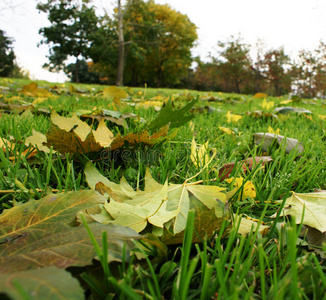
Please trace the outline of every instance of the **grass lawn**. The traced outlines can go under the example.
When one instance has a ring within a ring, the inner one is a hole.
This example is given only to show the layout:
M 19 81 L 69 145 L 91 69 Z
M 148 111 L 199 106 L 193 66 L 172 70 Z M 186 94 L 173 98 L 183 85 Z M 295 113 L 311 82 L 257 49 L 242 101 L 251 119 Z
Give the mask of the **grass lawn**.
M 326 293 L 325 256 L 326 207 L 326 143 L 326 108 L 324 100 L 294 99 L 290 102 L 288 97 L 272 97 L 147 88 L 123 88 L 124 93 L 107 89 L 103 86 L 38 83 L 37 87 L 26 80 L 0 78 L 0 165 L 0 266 L 0 298 L 28 299 L 323 299 Z M 182 113 L 182 108 L 197 98 L 196 104 Z M 128 225 L 131 229 L 118 225 Z

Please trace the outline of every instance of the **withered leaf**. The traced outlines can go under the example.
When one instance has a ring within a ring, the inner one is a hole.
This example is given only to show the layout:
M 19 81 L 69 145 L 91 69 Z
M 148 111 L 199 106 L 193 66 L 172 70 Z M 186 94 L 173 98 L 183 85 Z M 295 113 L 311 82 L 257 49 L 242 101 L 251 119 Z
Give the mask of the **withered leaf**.
M 0 273 L 9 273 L 54 265 L 60 268 L 66 268 L 70 266 L 82 266 L 90 264 L 95 255 L 95 251 L 87 232 L 83 226 L 74 227 L 70 225 L 76 220 L 76 216 L 78 212 L 96 207 L 105 203 L 106 199 L 95 191 L 82 191 L 78 192 L 69 192 L 65 194 L 49 195 L 39 200 L 32 200 L 26 203 L 4 211 L 0 216 Z M 94 223 L 89 225 L 94 235 L 99 242 L 101 241 L 102 231 L 106 231 L 111 244 L 109 256 L 109 260 L 117 260 L 121 259 L 122 251 L 124 242 L 127 242 L 128 249 L 133 246 L 131 239 L 137 239 L 138 235 L 130 229 L 113 225 L 108 227 L 101 224 Z

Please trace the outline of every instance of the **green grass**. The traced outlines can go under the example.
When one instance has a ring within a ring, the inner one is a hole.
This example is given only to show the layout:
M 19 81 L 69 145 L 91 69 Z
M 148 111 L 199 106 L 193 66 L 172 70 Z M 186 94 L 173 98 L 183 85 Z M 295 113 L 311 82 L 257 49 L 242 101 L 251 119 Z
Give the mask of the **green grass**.
M 303 143 L 305 151 L 299 155 L 293 150 L 287 155 L 282 147 L 276 148 L 268 154 L 274 159 L 263 168 L 258 167 L 244 175 L 239 163 L 230 176 L 242 176 L 253 182 L 258 196 L 253 200 L 232 201 L 231 208 L 234 213 L 247 215 L 271 225 L 271 229 L 264 237 L 256 231 L 244 236 L 237 234 L 237 223 L 233 223 L 231 231 L 227 234 L 227 223 L 212 239 L 205 239 L 202 244 L 191 245 L 191 237 L 193 233 L 193 216 L 189 215 L 183 245 L 168 247 L 168 260 L 160 261 L 142 251 L 146 258 L 142 263 L 107 264 L 105 253 L 108 246 L 104 241 L 101 248 L 94 243 L 99 258 L 99 267 L 96 273 L 85 272 L 79 277 L 85 289 L 97 299 L 322 299 L 326 292 L 324 250 L 320 249 L 323 256 L 300 244 L 300 226 L 282 217 L 275 220 L 269 217 L 281 208 L 274 200 L 285 200 L 292 191 L 303 193 L 312 192 L 315 188 L 326 189 L 326 146 L 325 142 L 326 124 L 318 115 L 326 115 L 326 109 L 322 100 L 304 100 L 298 103 L 287 104 L 312 110 L 312 121 L 304 115 L 293 114 L 277 118 L 255 118 L 246 114 L 247 111 L 261 110 L 261 100 L 246 96 L 179 90 L 135 89 L 131 101 L 143 96 L 145 100 L 160 95 L 165 98 L 173 95 L 175 107 L 183 106 L 188 96 L 195 97 L 198 93 L 202 97 L 213 96 L 224 101 L 199 100 L 198 106 L 210 106 L 217 109 L 214 113 L 195 113 L 193 133 L 188 124 L 178 129 L 176 137 L 157 147 L 158 157 L 139 157 L 136 150 L 131 161 L 114 161 L 100 160 L 94 161 L 97 168 L 112 181 L 118 182 L 123 174 L 134 187 L 142 187 L 146 166 L 150 167 L 153 178 L 159 182 L 182 183 L 199 172 L 190 159 L 190 145 L 194 135 L 198 145 L 209 141 L 209 150 L 216 149 L 217 154 L 206 170 L 198 175 L 194 180 L 203 180 L 211 185 L 228 186 L 226 182 L 215 180 L 218 175 L 218 169 L 225 164 L 260 155 L 259 148 L 253 145 L 253 132 L 267 132 L 268 128 L 279 129 L 281 135 L 297 139 Z M 5 113 L 0 117 L 0 137 L 16 143 L 5 145 L 0 153 L 0 209 L 9 208 L 18 203 L 25 202 L 32 198 L 39 199 L 50 190 L 62 191 L 88 189 L 83 170 L 86 162 L 93 158 L 86 155 L 60 156 L 53 152 L 47 154 L 40 151 L 31 161 L 18 154 L 27 149 L 23 141 L 32 134 L 32 128 L 45 133 L 50 125 L 49 115 Z M 64 91 L 57 98 L 44 101 L 38 106 L 51 107 L 67 117 L 77 110 L 98 108 L 107 109 L 112 102 L 101 98 L 98 93 L 103 86 L 77 85 L 87 93 L 67 95 Z M 4 102 L 13 96 L 22 97 L 11 104 L 31 102 L 36 98 L 20 96 L 19 89 L 29 81 L 0 79 L 0 85 L 11 89 L 1 91 L 0 101 Z M 124 105 L 121 112 L 134 112 L 150 122 L 157 114 L 153 107 L 145 108 Z M 237 123 L 228 123 L 225 114 L 229 111 L 243 116 Z M 221 131 L 218 127 L 227 127 L 234 131 L 235 135 L 229 135 Z M 287 97 L 267 99 L 275 102 L 275 108 Z M 130 122 L 130 130 L 135 129 L 140 125 L 136 122 Z M 40 81 L 39 86 L 50 87 L 54 85 Z

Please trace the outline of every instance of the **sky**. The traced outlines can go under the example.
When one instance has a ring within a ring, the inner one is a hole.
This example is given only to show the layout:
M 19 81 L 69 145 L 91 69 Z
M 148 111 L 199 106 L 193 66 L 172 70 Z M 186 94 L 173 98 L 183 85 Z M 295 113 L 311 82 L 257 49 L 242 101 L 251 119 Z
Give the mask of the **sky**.
M 174 9 L 188 16 L 191 21 L 196 25 L 199 38 L 197 42 L 197 46 L 193 51 L 194 56 L 199 55 L 203 60 L 207 60 L 208 54 L 217 55 L 217 41 L 226 41 L 232 36 L 240 35 L 244 42 L 254 46 L 258 40 L 262 41 L 268 49 L 283 47 L 288 55 L 295 57 L 299 50 L 313 50 L 317 48 L 320 40 L 326 41 L 326 0 L 202 0 L 198 1 L 192 0 L 154 0 L 159 4 L 168 4 Z M 4 30 L 8 36 L 14 39 L 13 45 L 18 64 L 29 71 L 32 79 L 41 79 L 53 82 L 64 82 L 68 78 L 63 74 L 51 73 L 41 67 L 47 61 L 46 56 L 49 52 L 48 45 L 37 46 L 42 38 L 38 33 L 40 27 L 50 26 L 45 13 L 39 13 L 36 9 L 37 0 L 1 0 L 0 7 L 0 29 Z M 113 10 L 115 0 L 94 0 L 99 9 L 105 7 L 107 11 Z M 14 7 L 7 6 L 6 2 L 13 5 Z

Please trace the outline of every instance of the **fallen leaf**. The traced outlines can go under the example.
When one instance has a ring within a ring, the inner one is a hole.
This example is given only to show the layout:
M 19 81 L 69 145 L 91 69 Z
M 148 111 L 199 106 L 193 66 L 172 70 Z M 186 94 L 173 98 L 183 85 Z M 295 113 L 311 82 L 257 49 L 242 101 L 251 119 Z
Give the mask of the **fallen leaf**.
M 62 154 L 71 153 L 80 153 L 97 152 L 110 145 L 113 140 L 113 134 L 106 126 L 103 119 L 99 124 L 97 130 L 92 130 L 88 124 L 82 121 L 75 115 L 69 118 L 59 116 L 54 110 L 51 114 L 51 127 L 46 135 L 47 139 L 47 143 L 44 145 L 53 146 L 53 148 Z
M 298 193 L 292 192 L 292 196 L 286 199 L 285 203 L 284 208 L 281 213 L 281 216 L 289 215 L 295 217 L 296 224 L 300 224 L 303 216 L 302 224 L 307 225 L 311 227 L 316 229 L 322 233 L 326 232 L 326 221 L 325 217 L 326 213 L 326 192 L 310 193 Z M 276 217 L 275 213 L 274 215 L 270 217 Z
M 143 107 L 147 108 L 150 107 L 154 107 L 155 111 L 160 111 L 164 103 L 159 101 L 143 101 L 136 104 L 137 107 Z
M 110 181 L 99 173 L 91 163 L 87 163 L 85 170 L 86 179 L 91 188 L 96 188 L 96 183 L 100 182 L 110 189 L 110 201 L 103 206 L 111 216 L 103 224 L 112 223 L 127 226 L 139 232 L 145 229 L 148 223 L 163 228 L 163 224 L 167 222 L 176 216 L 177 212 L 172 210 L 167 210 L 168 189 L 167 182 L 163 185 L 157 183 L 153 179 L 148 169 L 147 168 L 145 179 L 145 187 L 144 191 L 134 191 L 124 178 L 120 181 L 120 186 Z
M 30 82 L 29 84 L 24 86 L 22 90 L 22 93 L 27 96 L 30 96 L 35 97 L 35 96 L 39 97 L 43 97 L 48 98 L 52 96 L 53 96 L 53 94 L 47 90 L 45 89 L 38 88 L 38 84 L 35 82 Z
M 56 299 L 65 299 L 78 300 L 84 298 L 84 291 L 76 278 L 73 278 L 71 274 L 65 270 L 59 269 L 54 266 L 50 266 L 42 269 L 24 271 L 8 274 L 0 274 L 0 294 L 4 293 L 12 299 L 22 300 L 28 298 L 23 296 L 21 290 L 33 300 Z
M 220 206 L 221 215 L 217 218 L 214 208 L 209 208 L 200 201 L 193 195 L 190 192 L 189 197 L 190 209 L 194 211 L 195 215 L 194 230 L 194 234 L 192 238 L 192 243 L 201 243 L 206 238 L 210 239 L 217 233 L 222 226 L 223 222 L 230 219 L 230 212 L 228 204 L 219 202 L 218 203 Z M 178 233 L 174 233 L 170 230 L 165 227 L 162 235 L 160 240 L 167 245 L 171 245 L 182 244 L 184 237 L 184 229 Z M 231 223 L 225 231 L 225 235 L 228 233 Z
M 186 223 L 187 217 L 190 207 L 190 195 L 193 195 L 209 209 L 214 208 L 216 217 L 220 218 L 224 215 L 223 210 L 220 203 L 226 203 L 226 195 L 222 191 L 226 189 L 216 186 L 212 186 L 202 185 L 190 183 L 185 183 L 183 184 L 170 184 L 168 192 L 168 200 L 167 209 L 172 210 L 177 210 L 178 213 L 175 218 L 172 225 L 174 234 L 178 233 L 184 230 Z
M 4 151 L 6 151 L 6 148 L 4 147 L 6 147 L 10 146 L 8 147 L 12 148 L 12 143 L 6 139 L 1 137 L 0 140 L 0 148 L 3 148 Z
M 227 122 L 229 123 L 233 122 L 231 123 L 235 123 L 239 121 L 242 117 L 242 116 L 234 114 L 231 114 L 229 110 L 225 116 L 227 117 Z
M 236 163 L 240 164 L 244 173 L 245 173 L 253 167 L 261 162 L 263 167 L 268 162 L 274 160 L 269 156 L 256 156 L 255 158 L 251 157 L 250 157 L 245 160 L 243 160 Z M 236 165 L 237 164 L 233 162 L 233 163 L 224 164 L 219 170 L 219 177 L 220 181 L 222 181 L 229 177 Z
M 229 176 L 232 172 L 236 165 L 236 163 L 234 162 L 226 164 L 224 164 L 219 170 L 219 177 L 220 181 L 222 181 L 229 177 Z M 246 166 L 242 164 L 241 165 L 241 166 L 244 172 L 248 171 L 247 170 Z
M 69 86 L 69 92 L 74 94 L 76 93 L 83 94 L 87 92 L 87 90 L 83 90 L 79 88 L 78 88 L 75 86 L 71 84 Z
M 40 132 L 36 131 L 33 128 L 32 131 L 32 135 L 26 138 L 25 140 L 25 144 L 27 147 L 31 146 L 35 147 L 40 151 L 47 152 L 45 153 L 50 153 L 50 149 L 47 146 L 43 145 L 47 142 L 47 138 L 45 135 Z
M 260 224 L 259 227 L 258 226 L 258 220 L 255 220 L 251 218 L 240 216 L 238 216 L 234 215 L 235 222 L 233 223 L 237 224 L 238 221 L 237 218 L 241 218 L 240 221 L 239 230 L 238 228 L 238 233 L 242 235 L 246 235 L 250 233 L 253 226 L 253 231 L 254 233 L 257 229 L 258 228 L 258 230 L 262 235 L 265 235 L 270 226 L 264 225 L 265 224 Z
M 99 173 L 92 163 L 87 163 L 85 169 L 86 180 L 90 187 L 94 190 L 99 182 L 111 189 L 108 192 L 110 199 L 109 203 L 104 205 L 108 215 L 105 220 L 105 214 L 97 215 L 91 215 L 94 219 L 106 223 L 124 224 L 138 231 L 144 230 L 149 222 L 154 226 L 153 233 L 160 231 L 163 235 L 163 225 L 165 229 L 168 223 L 172 223 L 168 226 L 168 230 L 175 234 L 182 232 L 185 228 L 188 214 L 191 204 L 190 200 L 192 196 L 214 214 L 216 218 L 220 218 L 225 215 L 223 208 L 226 201 L 226 196 L 222 191 L 226 189 L 216 186 L 212 186 L 202 185 L 195 183 L 173 184 L 167 185 L 167 182 L 163 185 L 156 182 L 150 174 L 149 170 L 146 171 L 144 191 L 134 191 L 124 178 L 122 178 L 120 184 L 113 183 Z M 105 191 L 102 185 L 101 189 Z
M 130 147 L 141 144 L 152 146 L 165 140 L 171 139 L 172 138 L 176 136 L 177 132 L 178 131 L 173 131 L 170 135 L 166 135 L 168 134 L 168 126 L 166 126 L 155 132 L 154 134 L 150 135 L 148 131 L 144 131 L 139 133 L 130 132 L 125 136 L 121 136 L 120 132 L 113 140 L 110 146 L 110 151 L 113 151 L 117 149 L 121 148 L 125 145 L 126 141 Z
M 74 227 L 68 224 L 75 222 L 77 213 L 81 211 L 93 208 L 98 208 L 100 204 L 104 204 L 107 199 L 94 191 L 82 191 L 78 192 L 70 192 L 63 194 L 49 195 L 39 200 L 32 200 L 19 206 L 4 210 L 0 217 L 0 273 L 9 273 L 54 265 L 60 268 L 66 268 L 70 266 L 84 266 L 90 264 L 95 255 L 95 251 L 87 232 L 83 226 Z M 107 232 L 110 246 L 109 260 L 122 260 L 122 251 L 124 242 L 127 242 L 128 249 L 133 246 L 131 239 L 137 239 L 138 235 L 133 231 L 124 227 L 108 227 L 95 223 L 89 226 L 97 240 L 101 242 L 103 230 Z
M 194 165 L 199 168 L 203 168 L 209 161 L 208 146 L 208 141 L 204 144 L 198 148 L 196 142 L 194 138 L 192 139 L 191 148 L 191 155 L 190 157 Z
M 241 190 L 238 196 L 237 201 L 242 200 L 248 197 L 252 199 L 256 198 L 256 191 L 254 186 L 252 182 L 247 180 L 244 184 L 244 178 L 240 177 L 236 178 L 231 178 L 225 179 L 226 182 L 231 183 L 234 188 L 226 194 L 228 199 L 232 198 L 237 192 L 241 189 Z
M 47 99 L 48 101 L 48 97 L 39 97 L 35 99 L 35 101 L 34 99 L 32 103 L 35 105 L 37 105 L 46 101 Z
M 294 101 L 290 99 L 288 100 L 284 100 L 280 102 L 280 104 L 284 104 L 285 105 L 290 103 Z
M 220 127 L 218 128 L 229 135 L 235 134 L 235 132 L 228 128 L 224 127 Z
M 263 166 L 267 163 L 273 160 L 271 156 L 256 156 L 255 158 L 251 157 L 247 158 L 244 162 L 250 170 L 251 169 L 256 165 L 258 165 L 261 161 Z
M 108 86 L 110 87 L 106 87 L 103 91 L 103 97 L 108 98 L 113 98 L 113 100 L 116 106 L 120 107 L 121 105 L 121 99 L 127 98 L 128 94 L 127 93 L 124 89 L 119 88 L 115 86 Z
M 278 127 L 275 131 L 270 125 L 268 128 L 268 133 L 270 133 L 278 135 L 280 134 L 280 130 Z
M 326 243 L 326 232 L 322 232 L 314 228 L 307 225 L 303 225 L 304 235 L 305 238 L 309 245 L 309 246 L 316 247 L 323 247 Z
M 137 115 L 132 113 L 121 114 L 123 113 L 120 113 L 122 112 L 103 109 L 104 110 L 94 112 L 94 113 L 91 111 L 80 114 L 81 119 L 95 119 L 99 121 L 99 122 L 103 119 L 111 122 L 118 125 L 123 126 L 128 129 L 129 128 L 127 123 L 126 120 L 130 118 L 139 119 L 145 121 Z
M 262 108 L 268 110 L 274 107 L 274 102 L 272 101 L 268 102 L 266 99 L 265 97 L 260 105 Z
M 255 99 L 261 99 L 266 98 L 269 96 L 267 94 L 259 92 L 260 93 L 256 93 L 253 97 Z

